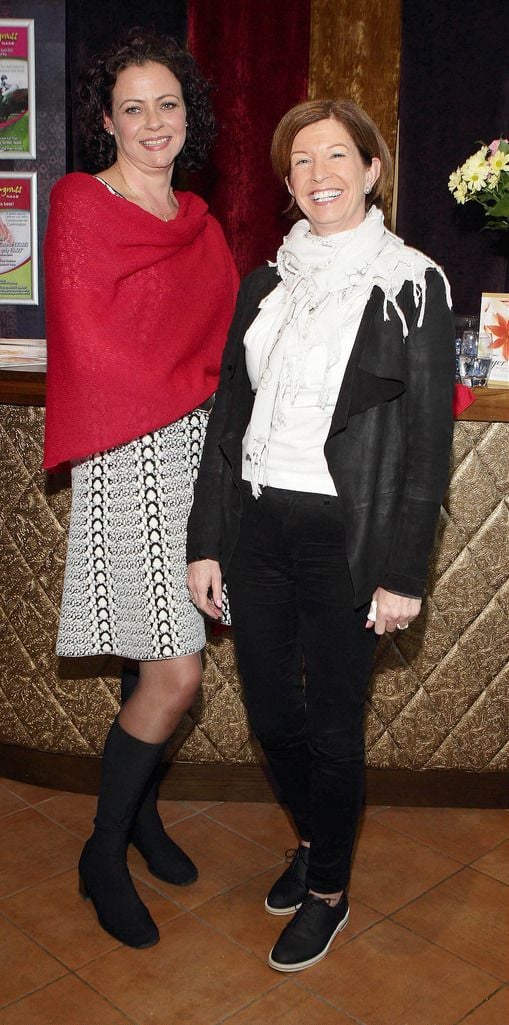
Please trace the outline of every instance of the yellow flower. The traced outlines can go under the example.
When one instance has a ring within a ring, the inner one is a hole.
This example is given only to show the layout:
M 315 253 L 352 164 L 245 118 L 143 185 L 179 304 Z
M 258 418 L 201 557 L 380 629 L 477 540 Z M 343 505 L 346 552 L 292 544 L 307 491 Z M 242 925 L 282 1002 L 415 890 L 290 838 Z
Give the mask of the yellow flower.
M 509 231 L 509 140 L 505 138 L 497 138 L 488 146 L 484 144 L 449 175 L 448 187 L 457 203 L 462 205 L 473 201 L 482 207 L 486 216 L 486 228 Z
M 505 154 L 500 150 L 497 150 L 492 156 L 489 161 L 492 171 L 497 173 L 497 176 L 502 171 L 506 170 L 509 171 L 509 153 Z

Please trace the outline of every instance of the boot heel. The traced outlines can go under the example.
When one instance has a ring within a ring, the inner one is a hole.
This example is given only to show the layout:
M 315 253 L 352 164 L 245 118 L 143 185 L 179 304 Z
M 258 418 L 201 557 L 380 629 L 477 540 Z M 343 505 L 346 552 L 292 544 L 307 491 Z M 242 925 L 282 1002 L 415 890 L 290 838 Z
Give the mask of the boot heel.
M 90 899 L 87 887 L 82 875 L 79 873 L 78 887 L 79 885 L 79 893 L 84 900 Z

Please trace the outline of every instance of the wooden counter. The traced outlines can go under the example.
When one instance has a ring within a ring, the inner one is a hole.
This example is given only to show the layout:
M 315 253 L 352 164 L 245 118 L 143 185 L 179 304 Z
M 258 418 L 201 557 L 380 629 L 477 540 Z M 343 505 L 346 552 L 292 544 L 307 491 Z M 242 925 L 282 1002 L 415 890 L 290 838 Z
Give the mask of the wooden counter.
M 45 406 L 45 374 L 20 371 L 0 370 L 0 404 Z M 476 401 L 458 417 L 459 420 L 474 422 L 509 422 L 509 389 L 489 386 L 473 389 Z
M 423 612 L 409 630 L 379 641 L 366 719 L 367 795 L 371 803 L 494 806 L 507 801 L 506 773 L 508 760 L 505 669 L 509 642 L 509 570 L 506 557 L 505 485 L 509 436 L 509 389 L 476 389 L 476 400 L 455 425 L 449 488 L 443 502 Z M 46 475 L 41 467 L 44 424 L 44 374 L 0 370 L 0 774 L 47 786 L 92 792 L 97 786 L 100 756 L 107 730 L 118 709 L 120 661 L 116 658 L 57 659 L 54 652 L 65 559 L 70 499 L 69 476 Z M 208 638 L 202 693 L 179 727 L 170 747 L 175 762 L 162 792 L 165 797 L 212 800 L 271 800 L 256 745 L 250 736 L 230 631 Z
M 509 422 L 509 388 L 487 386 L 485 387 L 472 389 L 476 401 L 463 412 L 457 419 L 464 421 L 477 422 Z
M 45 374 L 40 372 L 36 373 L 22 371 L 0 370 L 0 404 L 24 405 L 38 407 L 45 406 L 46 380 Z

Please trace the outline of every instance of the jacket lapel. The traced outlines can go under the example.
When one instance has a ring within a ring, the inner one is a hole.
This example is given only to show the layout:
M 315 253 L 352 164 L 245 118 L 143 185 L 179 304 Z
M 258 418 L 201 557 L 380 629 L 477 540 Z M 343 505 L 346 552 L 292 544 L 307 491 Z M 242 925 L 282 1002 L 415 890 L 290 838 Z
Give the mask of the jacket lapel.
M 390 320 L 384 322 L 383 315 L 384 293 L 376 285 L 366 305 L 347 366 L 332 419 L 328 438 L 345 428 L 349 417 L 400 395 L 405 389 L 406 376 L 403 339 L 398 315 L 389 307 Z

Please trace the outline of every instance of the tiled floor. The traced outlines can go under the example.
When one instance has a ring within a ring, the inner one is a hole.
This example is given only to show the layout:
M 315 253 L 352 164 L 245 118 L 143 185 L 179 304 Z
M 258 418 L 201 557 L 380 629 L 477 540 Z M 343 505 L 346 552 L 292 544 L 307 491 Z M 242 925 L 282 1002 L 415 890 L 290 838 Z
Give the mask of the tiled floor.
M 124 948 L 99 928 L 91 905 L 77 897 L 76 863 L 83 839 L 88 835 L 96 801 L 91 797 L 57 792 L 4 780 L 0 784 L 0 1025 L 343 1025 L 509 1025 L 507 898 L 509 891 L 509 812 L 499 810 L 368 808 L 362 825 L 352 880 L 350 923 L 322 964 L 291 977 L 274 972 L 266 964 L 266 955 L 284 922 L 264 913 L 263 898 L 282 866 L 284 851 L 295 843 L 286 815 L 274 804 L 161 802 L 164 823 L 200 866 L 200 881 L 185 890 L 171 887 L 152 877 L 135 851 L 129 861 L 140 893 L 161 929 L 161 943 L 145 951 Z

